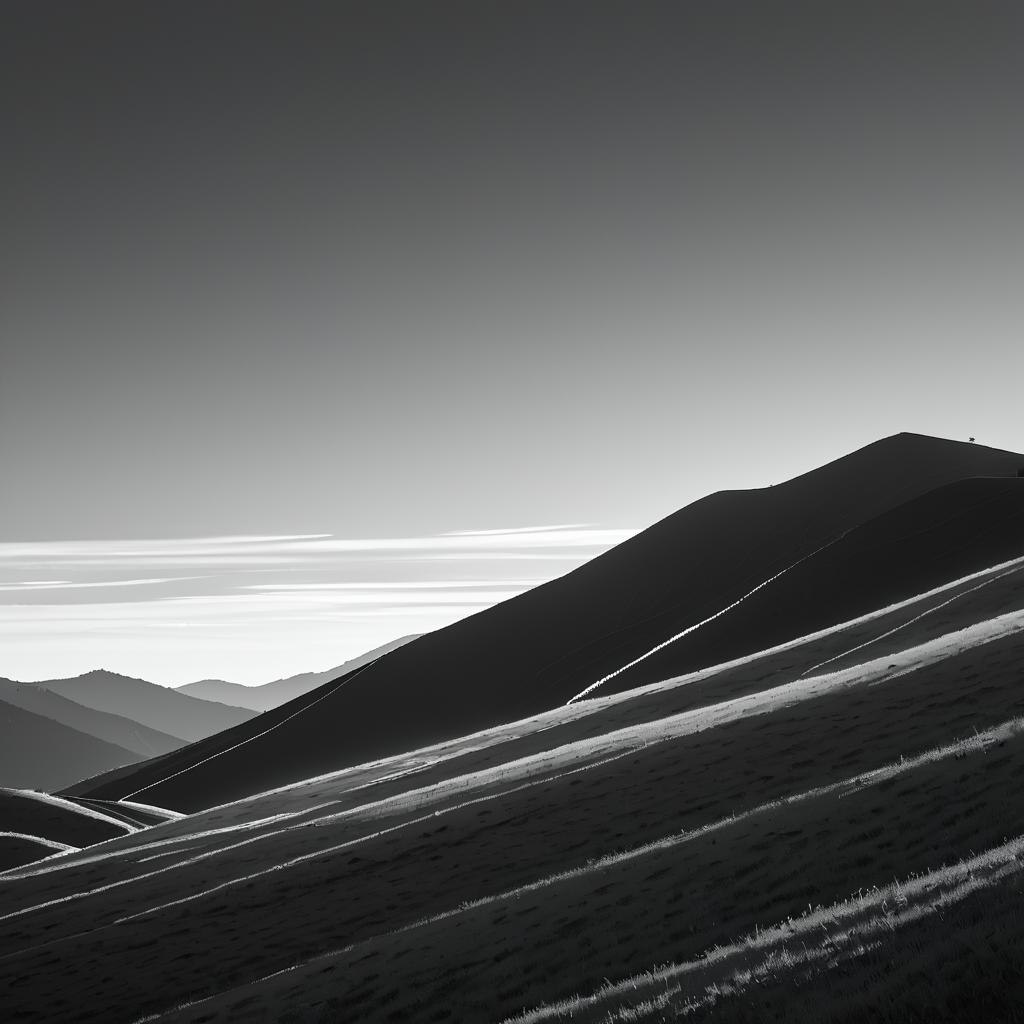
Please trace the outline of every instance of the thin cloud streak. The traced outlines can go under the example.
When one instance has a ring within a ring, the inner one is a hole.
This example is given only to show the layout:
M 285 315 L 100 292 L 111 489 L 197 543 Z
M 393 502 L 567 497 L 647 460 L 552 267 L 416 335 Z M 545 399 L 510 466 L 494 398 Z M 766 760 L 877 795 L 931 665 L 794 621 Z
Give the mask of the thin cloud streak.
M 417 537 L 381 538 L 343 538 L 328 534 L 299 536 L 195 538 L 135 541 L 122 540 L 69 541 L 0 544 L 0 564 L 70 565 L 80 560 L 85 564 L 98 564 L 107 559 L 112 565 L 148 564 L 152 561 L 211 564 L 222 557 L 231 562 L 285 556 L 296 558 L 334 554 L 456 551 L 488 552 L 512 549 L 603 548 L 622 542 L 635 534 L 637 530 L 566 527 L 532 527 L 509 530 L 456 533 Z
M 576 523 L 574 524 L 561 524 L 555 525 L 498 529 L 448 531 L 441 535 L 447 537 L 473 537 L 546 533 L 553 531 L 576 531 L 593 527 L 591 523 Z
M 306 534 L 302 535 L 250 535 L 134 540 L 68 540 L 33 542 L 0 542 L 0 561 L 47 561 L 52 558 L 101 557 L 160 557 L 168 554 L 206 556 L 215 553 L 228 553 L 251 550 L 288 550 L 290 545 L 330 538 L 332 534 Z
M 156 585 L 202 578 L 193 576 L 173 577 L 82 582 L 60 581 L 29 581 L 8 585 L 0 585 L 0 591 L 27 592 L 34 592 L 50 590 L 66 590 L 92 588 L 102 588 L 132 586 Z
M 0 544 L 0 675 L 28 680 L 69 676 L 100 666 L 170 685 L 213 675 L 251 684 L 345 660 L 401 636 L 432 631 L 518 595 L 572 569 L 637 532 L 629 529 L 603 529 L 590 524 L 566 524 L 460 532 L 419 537 L 347 538 L 324 534 L 120 540 L 89 540 Z M 127 567 L 173 566 L 191 573 L 118 576 Z M 509 561 L 516 561 L 517 571 L 508 574 Z M 123 591 L 111 601 L 114 586 Z
M 270 591 L 318 591 L 341 590 L 378 590 L 429 589 L 500 589 L 506 587 L 530 587 L 538 585 L 547 580 L 535 578 L 523 580 L 505 580 L 413 581 L 391 582 L 264 584 L 245 585 L 239 588 L 243 590 Z

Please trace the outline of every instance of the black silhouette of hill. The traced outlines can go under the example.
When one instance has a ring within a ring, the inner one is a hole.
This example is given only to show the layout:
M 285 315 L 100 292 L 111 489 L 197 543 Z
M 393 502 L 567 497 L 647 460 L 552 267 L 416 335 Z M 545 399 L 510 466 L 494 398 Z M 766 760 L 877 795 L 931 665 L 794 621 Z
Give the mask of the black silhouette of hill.
M 150 728 L 123 716 L 97 710 L 78 703 L 33 683 L 24 683 L 0 678 L 0 700 L 12 705 L 45 717 L 130 751 L 142 758 L 147 758 L 168 752 L 183 745 L 183 739 Z M 61 751 L 55 750 L 52 755 L 59 757 Z
M 104 670 L 95 670 L 73 678 L 47 681 L 34 684 L 90 708 L 129 718 L 149 728 L 190 742 L 203 738 L 246 721 L 254 716 L 254 711 L 198 698 L 143 680 Z
M 0 734 L 3 738 L 0 748 L 0 785 L 21 789 L 55 790 L 87 777 L 139 761 L 139 755 L 133 751 L 110 743 L 33 712 L 0 701 Z
M 277 707 L 343 675 L 417 638 L 414 634 L 398 639 L 350 660 L 337 667 L 319 672 L 309 672 L 272 681 L 265 684 L 250 686 L 213 679 L 202 680 L 176 687 L 177 691 L 188 695 L 262 712 Z
M 601 685 L 593 692 L 601 694 L 616 692 L 679 675 L 716 662 L 753 653 L 916 595 L 946 582 L 1024 554 L 1024 480 L 1017 478 L 969 478 L 931 491 L 869 520 L 721 616 Z M 667 613 L 659 618 L 668 627 L 671 617 Z
M 186 749 L 71 787 L 69 793 L 111 799 L 142 793 L 138 798 L 183 811 L 206 807 L 283 784 L 527 716 L 563 703 L 586 687 L 677 632 L 730 605 L 761 583 L 862 525 L 933 491 L 927 503 L 960 508 L 964 533 L 993 534 L 993 540 L 976 561 L 968 545 L 957 564 L 944 562 L 949 537 L 940 530 L 932 553 L 923 539 L 918 544 L 920 580 L 950 579 L 965 566 L 982 567 L 993 552 L 1020 551 L 1020 533 L 1015 524 L 1018 469 L 1024 456 L 981 446 L 900 433 L 783 484 L 758 490 L 721 492 L 699 500 L 568 575 L 413 642 L 246 725 L 236 727 Z M 795 622 L 782 615 L 772 628 L 784 639 L 800 635 L 808 619 L 801 606 L 814 603 L 817 620 L 839 621 L 849 604 L 839 593 L 843 582 L 833 579 L 824 591 L 797 597 Z M 986 520 L 985 494 L 950 498 L 942 489 L 965 478 L 1012 478 L 992 501 L 999 523 Z M 690 663 L 715 664 L 751 649 L 741 630 L 725 630 Z M 880 577 L 869 582 L 870 600 L 886 603 L 920 581 L 900 578 L 880 565 Z M 898 544 L 899 516 L 880 525 L 882 543 Z M 931 573 L 929 556 L 939 560 L 939 569 Z M 937 525 L 943 512 L 931 513 Z

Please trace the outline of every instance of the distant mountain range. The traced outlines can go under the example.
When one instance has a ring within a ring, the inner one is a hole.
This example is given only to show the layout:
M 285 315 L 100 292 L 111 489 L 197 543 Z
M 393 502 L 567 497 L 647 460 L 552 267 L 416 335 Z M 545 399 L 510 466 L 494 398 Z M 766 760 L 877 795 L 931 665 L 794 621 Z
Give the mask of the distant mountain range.
M 346 673 L 354 670 L 418 638 L 418 635 L 409 635 L 377 648 L 334 668 L 319 672 L 309 672 L 254 686 L 249 686 L 217 679 L 206 679 L 176 687 L 177 692 L 209 701 L 215 701 L 260 712 L 269 710 L 294 699 Z
M 29 710 L 0 701 L 0 782 L 12 788 L 55 790 L 117 767 L 131 764 L 141 759 L 139 753 L 101 739 Z
M 73 678 L 40 682 L 35 685 L 95 710 L 127 717 L 145 726 L 190 742 L 200 739 L 248 720 L 254 713 L 249 709 L 234 707 L 181 693 L 171 688 L 105 670 L 95 670 Z
M 94 670 L 72 678 L 20 683 L 0 676 L 0 786 L 48 790 L 60 789 L 112 770 L 169 752 L 244 723 L 261 712 L 277 707 L 416 638 L 404 637 L 332 669 L 302 674 L 251 687 L 219 680 L 206 680 L 173 688 L 105 670 Z
M 24 683 L 0 678 L 0 701 L 42 716 L 145 758 L 161 754 L 181 746 L 185 738 L 155 729 L 122 715 L 100 710 L 64 696 L 37 683 Z
M 255 712 L 188 696 L 149 682 L 98 669 L 74 678 L 27 683 L 0 678 L 0 786 L 53 790 L 109 770 L 159 755 L 248 720 Z

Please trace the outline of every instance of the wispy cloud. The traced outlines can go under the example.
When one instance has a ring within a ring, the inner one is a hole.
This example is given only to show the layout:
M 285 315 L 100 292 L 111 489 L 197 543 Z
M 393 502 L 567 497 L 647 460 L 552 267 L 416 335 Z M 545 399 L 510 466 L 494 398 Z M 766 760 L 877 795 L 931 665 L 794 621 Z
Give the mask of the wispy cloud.
M 448 590 L 462 590 L 469 589 L 490 590 L 510 587 L 519 588 L 527 588 L 546 582 L 542 577 L 522 580 L 483 580 L 366 582 L 358 583 L 345 582 L 333 583 L 286 583 L 245 585 L 239 588 L 243 590 L 272 591 L 334 591 L 338 590 L 365 591 L 383 590 L 390 591 L 443 589 Z
M 32 542 L 0 542 L 0 563 L 30 563 L 45 564 L 60 559 L 68 560 L 104 558 L 114 560 L 124 558 L 160 558 L 168 555 L 206 557 L 219 554 L 246 555 L 269 550 L 287 552 L 292 545 L 330 538 L 331 534 L 311 534 L 307 535 L 250 535 L 185 538 L 128 540 L 67 540 Z
M 67 590 L 101 588 L 133 586 L 156 585 L 201 578 L 193 576 L 172 577 L 137 579 L 92 581 L 88 582 L 56 581 L 23 581 L 19 583 L 0 585 L 0 591 L 13 592 L 33 592 L 49 590 Z
M 449 531 L 441 536 L 450 537 L 496 536 L 522 534 L 545 534 L 557 531 L 577 531 L 591 528 L 594 524 L 585 523 L 581 524 L 567 524 L 540 526 L 517 527 L 513 528 Z
M 578 523 L 460 531 L 417 537 L 346 538 L 331 534 L 229 536 L 132 540 L 81 540 L 0 544 L 0 675 L 29 679 L 73 674 L 100 665 L 163 682 L 180 682 L 212 674 L 251 683 L 341 661 L 401 635 L 433 630 L 508 599 L 572 569 L 637 532 Z M 116 601 L 108 588 L 120 588 Z M 172 565 L 177 573 L 159 572 Z
M 0 543 L 0 566 L 138 565 L 178 563 L 203 565 L 252 563 L 262 565 L 267 558 L 299 561 L 334 555 L 373 553 L 410 555 L 465 551 L 483 555 L 489 552 L 559 549 L 602 549 L 632 537 L 634 529 L 599 529 L 586 524 L 456 532 L 418 537 L 368 538 L 343 538 L 331 534 L 158 539 L 142 540 L 98 540 L 19 543 Z

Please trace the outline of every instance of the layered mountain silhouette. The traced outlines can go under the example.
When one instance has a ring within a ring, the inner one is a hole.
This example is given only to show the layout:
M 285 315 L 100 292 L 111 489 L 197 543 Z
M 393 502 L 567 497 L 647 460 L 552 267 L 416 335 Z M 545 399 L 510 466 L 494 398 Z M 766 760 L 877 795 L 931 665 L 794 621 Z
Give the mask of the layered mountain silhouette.
M 0 700 L 0 734 L 3 738 L 0 748 L 0 780 L 8 787 L 53 791 L 89 776 L 139 761 L 141 756 L 136 752 L 103 740 L 39 714 Z
M 168 753 L 231 725 L 249 720 L 262 710 L 283 703 L 414 639 L 406 636 L 326 672 L 300 674 L 255 688 L 213 680 L 181 687 L 175 691 L 144 680 L 99 670 L 74 678 L 41 682 L 21 682 L 0 677 L 0 714 L 12 737 L 0 754 L 0 785 L 51 791 L 104 771 Z M 164 820 L 135 810 L 126 815 L 124 808 L 106 804 L 102 813 L 139 825 Z M 230 705 L 215 695 L 237 695 L 250 706 Z M 20 737 L 13 735 L 17 723 L 25 724 Z M 159 722 L 165 732 L 142 722 Z M 104 710 L 100 707 L 121 709 L 125 714 Z M 129 713 L 139 715 L 139 720 L 125 716 Z
M 18 682 L 0 678 L 0 701 L 40 715 L 134 753 L 141 759 L 165 753 L 183 745 L 183 738 L 158 731 L 122 715 L 98 710 L 67 698 L 38 684 Z M 59 757 L 59 751 L 54 750 L 54 755 Z
M 151 729 L 187 741 L 199 740 L 248 720 L 254 716 L 254 711 L 192 696 L 154 683 L 104 670 L 95 670 L 76 677 L 32 684 L 89 708 L 126 717 Z
M 417 638 L 415 634 L 398 639 L 348 661 L 337 667 L 319 672 L 308 672 L 254 686 L 248 686 L 217 679 L 202 680 L 176 687 L 177 691 L 191 696 L 261 712 L 277 707 L 364 665 Z
M 717 493 L 692 504 L 566 576 L 400 647 L 270 712 L 186 748 L 70 787 L 68 793 L 104 799 L 133 798 L 181 810 L 203 808 L 295 781 L 524 717 L 559 706 L 605 678 L 602 692 L 725 661 L 820 628 L 1024 552 L 1022 455 L 976 445 L 900 433 L 776 487 Z

